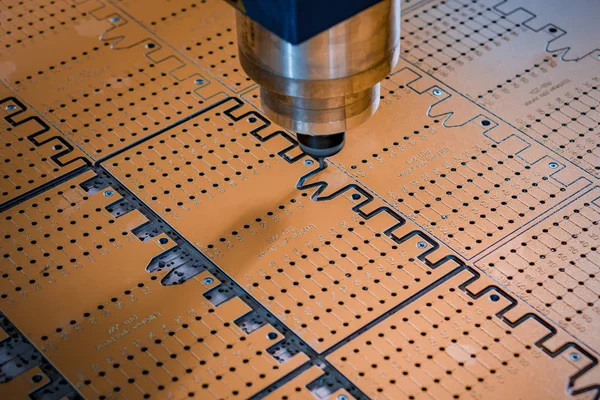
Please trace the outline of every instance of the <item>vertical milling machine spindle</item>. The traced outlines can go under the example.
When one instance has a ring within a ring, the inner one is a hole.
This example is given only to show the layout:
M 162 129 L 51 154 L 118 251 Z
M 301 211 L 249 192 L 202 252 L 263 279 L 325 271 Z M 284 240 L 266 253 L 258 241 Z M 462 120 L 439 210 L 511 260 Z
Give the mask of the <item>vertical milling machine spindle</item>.
M 237 9 L 237 27 L 239 58 L 243 69 L 260 87 L 261 106 L 265 114 L 277 124 L 296 133 L 302 150 L 320 161 L 339 152 L 344 145 L 346 132 L 367 120 L 378 108 L 380 96 L 380 83 L 392 70 L 398 60 L 400 47 L 400 0 L 229 0 Z

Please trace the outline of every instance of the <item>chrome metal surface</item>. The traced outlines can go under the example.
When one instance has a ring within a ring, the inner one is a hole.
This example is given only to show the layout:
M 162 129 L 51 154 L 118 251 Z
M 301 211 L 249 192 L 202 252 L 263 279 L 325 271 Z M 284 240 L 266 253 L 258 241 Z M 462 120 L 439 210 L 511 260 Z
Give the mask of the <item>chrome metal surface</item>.
M 240 61 L 247 74 L 261 86 L 261 104 L 264 111 L 273 121 L 288 129 L 307 134 L 320 135 L 343 132 L 357 126 L 369 118 L 377 110 L 379 99 L 379 82 L 389 74 L 398 60 L 400 40 L 400 0 L 385 0 L 299 45 L 293 45 L 281 39 L 242 14 L 237 13 L 237 29 Z

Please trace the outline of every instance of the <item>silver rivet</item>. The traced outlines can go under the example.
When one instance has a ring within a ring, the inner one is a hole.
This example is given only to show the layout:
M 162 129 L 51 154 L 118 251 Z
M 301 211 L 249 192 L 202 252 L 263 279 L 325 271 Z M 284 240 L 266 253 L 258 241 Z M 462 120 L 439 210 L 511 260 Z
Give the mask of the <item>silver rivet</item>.
M 120 17 L 118 16 L 114 16 L 110 18 L 109 21 L 113 23 L 119 22 L 120 21 Z
M 197 79 L 193 82 L 197 85 L 201 85 L 204 84 L 204 80 L 202 79 Z
M 444 92 L 438 88 L 434 88 L 436 89 L 433 89 L 432 94 L 435 96 L 439 96 L 443 95 Z
M 569 354 L 569 359 L 572 361 L 579 361 L 581 358 L 580 354 L 574 352 Z
M 277 339 L 278 336 L 277 333 L 273 332 L 269 332 L 267 335 L 267 337 L 269 340 L 273 340 Z
M 345 394 L 341 394 L 337 396 L 337 400 L 348 400 L 348 398 Z
M 548 164 L 549 168 L 553 169 L 557 169 L 559 166 L 560 165 L 556 162 L 551 162 Z
M 214 283 L 214 279 L 211 277 L 207 277 L 205 278 L 204 278 L 203 282 L 205 285 L 209 285 L 213 283 Z
M 304 165 L 306 166 L 310 166 L 314 164 L 314 161 L 311 159 L 307 159 L 304 161 Z
M 445 220 L 446 218 L 447 220 L 447 216 L 446 215 L 442 215 L 441 218 Z
M 109 197 L 113 196 L 114 195 L 114 191 L 112 190 L 107 190 L 104 192 L 104 196 Z
M 416 247 L 420 249 L 426 248 L 427 247 L 427 243 L 424 241 L 419 241 L 418 243 L 417 241 Z
M 11 105 L 8 105 L 4 108 L 7 110 L 11 111 L 16 109 L 17 107 L 13 104 L 9 104 Z

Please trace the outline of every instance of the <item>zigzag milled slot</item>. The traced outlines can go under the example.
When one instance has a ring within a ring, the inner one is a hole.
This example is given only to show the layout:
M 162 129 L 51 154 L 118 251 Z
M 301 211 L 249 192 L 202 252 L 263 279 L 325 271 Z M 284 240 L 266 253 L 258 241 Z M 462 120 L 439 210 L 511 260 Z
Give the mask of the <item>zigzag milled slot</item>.
M 550 57 L 545 59 L 543 64 L 538 64 L 527 72 L 519 75 L 517 82 L 498 87 L 478 97 L 480 103 L 492 111 L 498 113 L 532 138 L 579 167 L 584 175 L 586 171 L 597 178 L 600 172 L 598 147 L 596 146 L 597 128 L 600 118 L 597 113 L 599 87 L 598 82 L 598 70 L 600 51 L 596 51 L 578 62 L 563 62 Z
M 392 94 L 382 99 L 381 119 L 368 121 L 352 131 L 355 138 L 377 131 L 377 135 L 369 135 L 369 142 L 348 139 L 345 151 L 331 158 L 332 162 L 375 192 L 381 194 L 388 202 L 426 230 L 437 240 L 446 242 L 452 249 L 469 260 L 542 212 L 547 210 L 590 184 L 590 180 L 577 168 L 549 156 L 545 148 L 438 81 L 407 66 L 384 81 Z M 392 92 L 390 85 L 397 87 Z
M 11 96 L 0 100 L 0 106 L 3 106 L 5 110 L 10 111 L 3 117 L 10 125 L 18 131 L 32 132 L 23 136 L 29 140 L 36 146 L 41 146 L 52 142 L 53 148 L 57 153 L 50 156 L 50 159 L 56 163 L 59 167 L 64 167 L 77 160 L 82 161 L 81 165 L 90 163 L 83 157 L 78 155 L 72 145 L 61 136 L 53 132 L 46 135 L 46 133 L 53 131 L 45 122 L 36 115 L 31 115 L 27 116 L 26 114 L 33 114 L 27 112 L 27 107 L 19 100 L 15 97 Z M 64 157 L 69 154 L 72 157 Z M 19 117 L 20 114 L 25 114 Z M 50 136 L 53 133 L 56 135 Z
M 242 92 L 255 84 L 244 72 L 238 60 L 237 49 L 237 39 L 235 29 L 235 8 L 226 2 L 212 1 L 205 2 L 172 1 L 166 4 L 159 0 L 146 0 L 142 1 L 129 1 L 122 5 L 123 9 L 128 13 L 135 16 L 144 26 L 166 40 L 197 65 L 206 71 L 214 79 L 236 93 Z M 180 26 L 188 26 L 190 31 L 182 30 Z
M 459 0 L 451 0 L 444 2 L 434 1 L 418 9 L 414 9 L 403 15 L 402 35 L 405 40 L 402 44 L 403 57 L 409 62 L 453 87 L 460 88 L 461 93 L 473 99 L 487 92 L 494 91 L 500 87 L 521 85 L 521 74 L 541 64 L 546 54 L 546 44 L 561 34 L 559 28 L 554 27 L 536 32 L 526 27 L 526 22 L 531 16 L 531 12 L 521 11 L 507 15 L 495 8 L 500 0 L 480 0 L 468 4 Z M 556 7 L 549 5 L 548 9 L 555 13 Z M 519 53 L 519 57 L 512 56 Z M 518 4 L 524 5 L 527 1 Z
M 316 160 L 303 154 L 293 134 L 270 121 L 260 109 L 260 87 L 245 74 L 239 62 L 234 7 L 221 0 L 41 0 L 34 2 L 0 1 L 2 41 L 0 45 L 0 166 L 3 189 L 0 198 L 0 328 L 0 379 L 0 397 L 118 398 L 379 399 L 600 399 L 597 326 L 600 267 L 599 149 L 600 103 L 597 0 L 582 0 L 577 4 L 548 0 L 544 7 L 531 0 L 402 0 L 400 61 L 377 88 L 377 113 L 347 132 L 344 150 L 332 157 Z
M 297 187 L 302 190 L 317 188 L 310 197 L 316 201 L 327 201 L 343 194 L 350 197 L 358 203 L 352 209 L 359 216 L 369 222 L 375 230 L 382 232 L 399 245 L 411 241 L 405 248 L 413 248 L 417 250 L 406 253 L 417 258 L 433 269 L 449 260 L 454 261 L 457 266 L 463 265 L 462 261 L 454 255 L 446 255 L 435 261 L 430 260 L 428 256 L 440 248 L 439 244 L 426 233 L 418 229 L 411 223 L 406 224 L 406 219 L 387 206 L 381 206 L 379 200 L 374 201 L 374 197 L 369 192 L 359 185 L 353 184 L 331 190 L 328 180 L 335 182 L 335 171 L 323 180 L 307 183 L 308 179 L 315 177 L 323 179 L 323 173 L 329 171 L 319 168 L 300 178 Z M 322 195 L 328 189 L 328 194 Z
M 477 264 L 481 268 L 564 329 L 581 339 L 594 350 L 598 351 L 600 344 L 596 334 L 595 309 L 599 300 L 598 277 L 599 268 L 596 252 L 600 244 L 597 231 L 600 215 L 598 204 L 600 189 L 595 187 L 542 217 L 529 226 L 525 230 L 485 256 Z
M 581 170 L 598 176 L 598 154 L 595 137 L 598 117 L 594 111 L 597 103 L 599 48 L 593 31 L 597 29 L 592 16 L 597 7 L 594 1 L 582 1 L 573 6 L 563 2 L 549 2 L 542 7 L 534 1 L 515 2 L 510 1 L 479 1 L 468 6 L 456 0 L 440 4 L 433 2 L 419 10 L 412 10 L 405 16 L 403 52 L 406 59 L 474 101 L 479 103 L 530 135 L 537 141 L 580 166 Z M 456 14 L 453 21 L 448 25 L 447 14 Z M 392 85 L 387 85 L 388 90 L 398 90 Z
M 450 127 L 461 126 L 477 117 L 482 112 L 479 108 L 473 105 L 470 101 L 459 95 L 437 80 L 416 70 L 412 67 L 408 63 L 404 62 L 404 67 L 397 72 L 390 76 L 389 82 L 401 86 L 405 86 L 420 95 L 425 95 L 423 99 L 427 108 L 427 115 L 432 118 L 443 119 L 443 125 Z
M 594 24 L 589 24 L 594 19 L 590 16 L 590 12 L 594 8 L 594 3 L 590 1 L 567 6 L 560 2 L 551 2 L 542 7 L 531 1 L 520 2 L 516 3 L 512 0 L 504 0 L 493 7 L 504 15 L 511 16 L 519 12 L 529 16 L 522 23 L 533 31 L 548 34 L 548 42 L 545 49 L 549 52 L 558 52 L 563 60 L 570 61 L 577 61 L 587 56 L 592 52 L 599 49 L 597 42 L 589 37 L 598 37 Z
M 415 396 L 423 392 L 436 398 L 461 397 L 476 393 L 489 398 L 501 398 L 502 388 L 509 384 L 512 391 L 520 391 L 519 396 L 527 397 L 542 390 L 550 397 L 554 393 L 562 393 L 567 385 L 572 395 L 597 390 L 597 382 L 588 359 L 580 356 L 557 357 L 540 344 L 540 338 L 548 339 L 548 327 L 537 322 L 532 325 L 521 320 L 511 322 L 508 316 L 517 303 L 512 297 L 492 284 L 491 280 L 468 267 L 412 303 L 381 321 L 328 356 L 328 360 L 371 398 L 383 394 L 393 398 Z M 545 378 L 543 371 L 560 371 L 560 377 Z M 586 383 L 596 380 L 593 384 L 582 388 L 576 381 L 586 375 Z M 381 373 L 390 376 L 389 380 L 380 380 Z M 581 350 L 580 344 L 575 346 L 577 352 Z M 573 391 L 573 383 L 579 388 Z M 403 363 L 396 362 L 399 357 Z
M 3 119 L 0 128 L 4 145 L 1 150 L 2 168 L 5 174 L 4 179 L 4 185 L 0 199 L 0 204 L 14 201 L 36 188 L 47 184 L 58 178 L 90 164 L 80 151 L 72 146 L 59 132 L 52 128 L 35 113 L 30 110 L 24 103 L 3 86 L 0 86 L 0 91 L 3 95 L 0 101 L 0 111 Z
M 246 130 L 263 143 L 270 140 L 276 139 L 277 144 L 273 143 L 273 147 L 279 145 L 284 148 L 277 153 L 279 155 L 287 161 L 291 163 L 305 156 L 299 150 L 296 140 L 281 128 L 274 124 L 261 114 L 251 109 L 242 101 L 238 98 L 234 98 L 228 99 L 227 104 L 233 104 L 230 109 L 226 110 L 224 114 L 231 118 L 241 130 Z M 295 155 L 286 154 L 296 148 Z M 248 125 L 244 124 L 248 121 Z
M 568 365 L 571 374 L 568 378 L 567 383 L 568 390 L 572 396 L 588 392 L 594 392 L 596 397 L 600 395 L 600 382 L 596 376 L 599 368 L 597 357 L 580 342 L 575 342 L 563 331 L 558 329 L 534 311 L 526 303 L 519 301 L 497 286 L 492 284 L 490 278 L 482 277 L 466 282 L 459 287 L 475 300 L 487 296 L 500 296 L 506 299 L 508 303 L 505 308 L 501 309 L 496 315 L 512 328 L 515 334 L 527 337 L 527 342 L 533 343 L 548 356 L 555 359 L 559 363 Z
M 163 46 L 163 42 L 156 37 L 152 36 L 148 37 L 148 33 L 138 25 L 134 23 L 124 23 L 105 32 L 101 39 L 110 43 L 112 49 L 119 50 L 128 50 L 138 47 L 146 49 L 145 56 L 150 63 L 155 64 L 162 64 L 161 68 L 174 78 L 180 84 L 179 88 L 184 94 L 192 90 L 201 99 L 205 100 L 210 99 L 213 101 L 217 101 L 229 95 L 226 89 L 223 93 L 223 87 L 218 84 L 211 85 L 211 80 L 207 79 L 197 67 L 184 60 L 182 56 L 173 51 L 171 48 Z
M 383 313 L 409 298 L 441 277 L 461 266 L 442 257 L 431 262 L 416 240 L 396 241 L 393 235 L 404 219 L 336 169 L 317 170 L 308 173 L 321 172 L 327 176 L 327 182 L 335 183 L 335 188 L 324 192 L 325 181 L 298 186 L 304 192 L 287 203 L 256 214 L 233 232 L 203 248 L 204 253 L 232 278 L 239 282 L 261 303 L 319 352 L 324 351 L 358 329 L 376 319 Z M 312 199 L 307 199 L 313 190 Z

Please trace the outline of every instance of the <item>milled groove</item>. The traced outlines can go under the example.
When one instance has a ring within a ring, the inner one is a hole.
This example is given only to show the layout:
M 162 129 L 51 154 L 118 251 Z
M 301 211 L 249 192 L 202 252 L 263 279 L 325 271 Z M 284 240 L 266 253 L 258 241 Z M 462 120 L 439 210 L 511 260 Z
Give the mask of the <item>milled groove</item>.
M 219 286 L 226 292 L 220 298 L 215 294 L 214 301 L 218 303 L 232 297 L 238 297 L 250 307 L 256 315 L 257 324 L 268 323 L 285 337 L 285 351 L 280 354 L 302 352 L 308 356 L 310 361 L 286 375 L 252 397 L 257 399 L 263 397 L 287 383 L 305 371 L 312 365 L 316 365 L 325 370 L 330 378 L 349 391 L 354 397 L 362 399 L 367 397 L 326 360 L 326 356 L 424 295 L 466 268 L 463 262 L 451 254 L 447 254 L 439 260 L 431 261 L 426 257 L 441 247 L 425 231 L 414 230 L 400 239 L 393 234 L 396 228 L 405 224 L 406 220 L 384 200 L 363 185 L 356 183 L 350 184 L 332 194 L 320 197 L 327 186 L 327 181 L 304 185 L 305 180 L 320 172 L 322 168 L 310 172 L 299 181 L 298 189 L 303 190 L 317 188 L 311 197 L 314 201 L 325 201 L 330 200 L 350 190 L 355 190 L 363 194 L 366 200 L 351 209 L 366 220 L 380 213 L 386 213 L 395 218 L 397 222 L 383 233 L 397 243 L 401 243 L 416 235 L 424 238 L 431 246 L 416 257 L 433 269 L 448 261 L 455 261 L 458 265 L 453 271 L 441 277 L 437 281 L 411 296 L 367 325 L 362 327 L 321 354 L 316 352 L 251 296 L 236 282 L 232 280 L 218 267 L 209 260 L 153 211 L 101 167 L 96 166 L 92 167 L 98 177 L 82 184 L 83 189 L 91 193 L 110 186 L 122 196 L 127 205 L 111 207 L 112 204 L 106 207 L 117 218 L 123 214 L 120 210 L 136 209 L 150 221 L 134 230 L 139 240 L 147 240 L 164 231 L 176 244 L 183 256 L 170 254 L 164 267 L 170 269 L 163 279 L 163 284 L 180 284 L 201 271 L 207 270 L 223 283 Z M 514 322 L 505 319 L 503 315 L 508 308 L 497 314 L 510 326 L 516 326 L 528 319 L 534 319 L 555 334 L 556 328 L 548 324 L 537 315 L 531 313 Z M 380 207 L 369 213 L 363 212 L 362 207 L 372 201 L 375 197 L 381 199 L 386 206 Z M 568 347 L 576 347 L 571 342 L 552 354 L 542 347 L 543 342 L 552 336 L 548 335 L 535 344 L 540 347 L 551 357 L 556 357 Z M 263 128 L 250 132 L 260 140 L 265 141 L 281 132 L 264 137 L 258 136 L 258 131 Z M 228 110 L 229 114 L 241 106 L 239 100 L 225 99 L 239 104 Z M 582 370 L 572 377 L 572 382 L 588 370 Z M 283 158 L 286 151 L 294 147 L 294 143 L 279 153 Z M 248 113 L 238 117 L 229 116 L 235 120 L 255 113 Z M 209 301 L 213 295 L 211 291 L 204 295 Z M 465 288 L 472 280 L 459 287 L 470 294 Z M 176 274 L 178 270 L 192 271 L 189 273 Z M 295 162 L 300 158 L 286 159 L 287 162 Z M 161 271 L 160 265 L 157 269 L 151 268 L 150 272 Z M 513 299 L 511 308 L 517 303 Z M 480 296 L 485 292 L 471 295 Z M 503 291 L 505 297 L 511 297 Z
M 438 287 L 458 274 L 467 267 L 463 264 L 443 276 L 428 286 L 398 304 L 390 310 L 366 325 L 362 328 L 356 331 L 340 342 L 339 342 L 324 352 L 323 355 L 326 356 L 333 353 L 344 345 L 385 320 L 394 314 L 400 311 L 412 303 Z
M 0 213 L 1 213 L 24 202 L 37 196 L 51 189 L 64 183 L 89 170 L 90 170 L 90 166 L 84 165 L 68 173 L 54 179 L 14 198 L 0 205 Z
M 208 270 L 223 283 L 214 291 L 210 291 L 204 295 L 214 303 L 219 304 L 234 296 L 243 300 L 260 318 L 258 324 L 267 322 L 284 335 L 291 349 L 299 349 L 310 357 L 309 361 L 250 398 L 255 399 L 262 398 L 304 372 L 313 364 L 323 368 L 345 383 L 342 387 L 349 388 L 352 395 L 358 398 L 366 398 L 366 396 L 325 360 L 326 356 L 390 316 L 437 287 L 468 267 L 451 255 L 447 255 L 441 260 L 432 263 L 427 259 L 427 255 L 439 248 L 439 244 L 428 237 L 424 231 L 412 231 L 411 235 L 421 235 L 431 246 L 428 251 L 417 257 L 432 269 L 449 259 L 456 260 L 459 266 L 416 294 L 409 297 L 375 320 L 359 329 L 321 354 L 317 353 L 279 320 L 268 312 L 266 308 L 252 297 L 236 282 L 228 278 L 222 270 L 210 261 L 198 250 L 130 192 L 119 185 L 114 178 L 97 166 L 92 169 L 107 183 L 117 190 L 137 210 L 146 216 L 150 222 L 133 231 L 140 240 L 147 240 L 165 229 L 168 236 L 176 242 L 179 253 L 175 254 L 171 253 L 160 255 L 166 259 L 155 259 L 157 267 L 152 267 L 148 272 L 161 271 L 160 261 L 164 261 L 167 268 L 172 270 L 164 277 L 173 276 L 172 280 L 163 280 L 163 284 L 179 284 L 191 277 L 188 273 L 178 276 L 168 275 L 178 270 L 194 271 Z M 37 188 L 2 206 L 1 211 L 20 203 L 76 176 L 90 168 L 83 166 L 81 168 Z M 111 158 L 187 121 L 206 111 L 223 103 L 225 99 L 178 121 L 152 134 L 100 159 L 97 164 Z M 557 330 L 535 314 L 527 314 L 515 322 L 505 321 L 508 325 L 515 326 L 531 318 L 542 324 L 555 334 Z M 362 185 L 349 185 L 344 190 L 352 188 L 361 192 L 368 198 L 370 189 Z M 426 4 L 431 0 L 423 0 L 409 6 L 409 10 Z M 479 293 L 472 295 L 475 299 L 491 290 L 492 286 Z M 393 227 L 385 231 L 386 235 L 396 240 L 393 234 Z M 554 353 L 549 353 L 544 349 L 549 356 L 555 357 L 563 351 L 563 347 Z M 502 317 L 510 308 L 506 308 L 496 315 Z M 535 344 L 539 345 L 551 336 L 547 336 Z M 468 292 L 465 287 L 472 281 L 468 281 L 460 287 Z M 328 200 L 343 192 L 337 193 L 324 200 Z M 386 201 L 380 198 L 393 210 L 393 206 Z M 360 214 L 360 204 L 354 211 Z M 515 306 L 516 300 L 511 303 L 510 309 Z M 118 210 L 115 219 L 122 215 Z M 174 267 L 168 263 L 179 263 Z M 405 223 L 400 219 L 399 225 Z M 582 370 L 578 375 L 587 372 Z M 186 56 L 177 51 L 182 57 Z M 124 207 L 128 211 L 131 207 Z M 496 291 L 501 289 L 493 287 Z M 198 267 L 193 266 L 198 263 Z
M 600 383 L 591 383 L 587 386 L 574 389 L 574 384 L 576 380 L 598 365 L 598 359 L 587 349 L 578 344 L 576 340 L 565 343 L 556 350 L 549 349 L 545 345 L 546 342 L 557 334 L 558 330 L 555 325 L 548 322 L 542 317 L 535 312 L 529 312 L 512 321 L 504 315 L 519 304 L 517 303 L 522 300 L 495 284 L 490 285 L 475 294 L 469 289 L 469 285 L 479 279 L 481 275 L 478 271 L 472 268 L 468 267 L 466 268 L 474 275 L 465 282 L 458 286 L 464 292 L 473 299 L 477 299 L 485 295 L 491 291 L 495 291 L 501 296 L 508 300 L 509 304 L 504 308 L 495 314 L 499 318 L 511 328 L 514 328 L 529 320 L 533 320 L 547 330 L 547 334 L 535 342 L 535 346 L 539 348 L 547 355 L 552 358 L 556 358 L 569 349 L 573 349 L 587 357 L 591 362 L 570 376 L 567 385 L 568 389 L 573 395 L 577 395 L 594 391 L 596 392 L 594 399 L 600 399 Z
M 123 153 L 155 137 L 180 125 L 206 112 L 219 106 L 230 99 L 230 96 L 216 102 L 208 104 L 207 106 L 191 113 L 191 114 L 181 118 L 171 124 L 153 132 L 144 137 L 130 143 L 124 147 L 102 157 L 95 161 L 95 165 L 98 166 L 106 161 Z
M 263 398 L 274 391 L 283 386 L 309 369 L 313 364 L 314 366 L 312 359 L 311 362 L 305 364 L 297 368 L 278 380 L 268 387 L 269 388 L 264 389 L 248 399 L 249 400 L 258 400 Z M 363 393 L 364 399 L 369 399 Z
M 112 205 L 107 206 L 110 212 L 116 212 L 116 218 L 124 214 L 119 211 L 135 209 L 145 215 L 149 222 L 138 229 L 136 235 L 142 241 L 164 232 L 176 242 L 179 249 L 187 255 L 188 259 L 198 263 L 198 269 L 193 275 L 185 274 L 169 279 L 163 279 L 163 284 L 180 284 L 185 280 L 203 270 L 207 270 L 223 283 L 219 286 L 231 292 L 227 296 L 240 298 L 265 322 L 269 323 L 286 338 L 286 345 L 293 351 L 302 352 L 308 356 L 310 361 L 281 378 L 267 388 L 254 395 L 253 399 L 261 398 L 289 382 L 315 364 L 326 371 L 329 377 L 346 389 L 355 397 L 360 399 L 367 398 L 357 387 L 350 382 L 336 369 L 327 362 L 326 356 L 416 300 L 468 267 L 456 257 L 448 255 L 435 262 L 428 260 L 427 256 L 433 251 L 439 248 L 439 244 L 422 231 L 413 231 L 401 238 L 394 236 L 393 231 L 398 227 L 406 223 L 405 219 L 389 207 L 380 207 L 368 214 L 360 209 L 378 196 L 361 185 L 354 183 L 326 196 L 319 197 L 328 185 L 325 181 L 304 186 L 304 180 L 320 172 L 322 168 L 312 171 L 300 180 L 298 188 L 302 190 L 317 188 L 311 197 L 316 201 L 325 201 L 330 200 L 352 189 L 361 192 L 366 199 L 352 209 L 366 220 L 383 212 L 395 217 L 398 222 L 384 233 L 396 242 L 400 243 L 417 234 L 425 238 L 432 247 L 416 257 L 433 269 L 447 261 L 453 260 L 459 265 L 455 269 L 414 295 L 409 297 L 370 323 L 357 330 L 321 354 L 317 353 L 258 302 L 199 251 L 183 238 L 140 200 L 117 182 L 115 178 L 99 167 L 92 167 L 98 177 L 82 184 L 83 189 L 91 193 L 110 186 L 121 195 L 127 204 L 110 210 Z M 514 322 L 504 320 L 509 326 L 516 326 L 531 317 L 549 329 L 553 336 L 557 329 L 547 324 L 536 314 L 529 314 Z M 170 267 L 171 271 L 166 274 L 166 278 L 186 263 Z M 551 336 L 547 336 L 535 344 L 540 347 Z M 557 357 L 564 349 L 551 354 L 544 350 L 550 357 Z M 572 381 L 587 371 L 583 370 L 572 377 Z M 471 280 L 460 286 L 463 291 Z M 497 315 L 502 318 L 507 308 Z M 517 303 L 513 300 L 511 308 Z M 482 292 L 474 296 L 479 296 L 486 292 Z M 567 347 L 577 345 L 570 343 Z M 209 291 L 207 299 L 211 295 Z
M 341 374 L 330 364 L 326 362 L 321 363 L 316 360 L 307 363 L 291 372 L 267 388 L 261 391 L 255 395 L 249 398 L 249 400 L 256 400 L 261 399 L 288 383 L 305 372 L 313 366 L 317 366 L 323 370 L 323 376 L 305 386 L 311 391 L 318 391 L 328 393 L 326 396 L 330 395 L 339 388 L 343 388 L 356 399 L 369 399 L 364 393 L 356 391 L 354 386 L 345 376 Z

